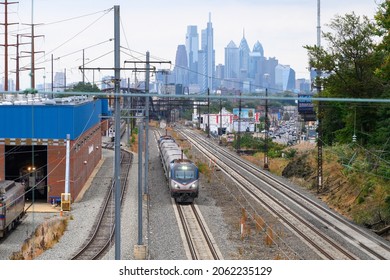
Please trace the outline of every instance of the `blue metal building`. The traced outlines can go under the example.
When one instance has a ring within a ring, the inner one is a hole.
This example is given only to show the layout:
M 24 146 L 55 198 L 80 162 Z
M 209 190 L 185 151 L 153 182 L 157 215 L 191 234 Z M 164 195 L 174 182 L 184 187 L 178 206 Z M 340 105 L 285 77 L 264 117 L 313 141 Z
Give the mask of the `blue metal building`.
M 101 158 L 101 137 L 104 133 L 102 129 L 102 123 L 107 121 L 100 118 L 104 115 L 109 115 L 108 104 L 107 100 L 79 98 L 71 99 L 60 98 L 49 102 L 38 104 L 8 105 L 0 105 L 0 118 L 3 122 L 0 126 L 0 174 L 0 180 L 10 180 L 21 181 L 23 177 L 20 170 L 30 167 L 40 171 L 41 177 L 37 177 L 33 184 L 42 185 L 42 199 L 51 202 L 58 199 L 64 191 L 66 144 L 67 135 L 70 134 L 70 191 L 72 199 L 76 199 L 82 188 Z M 30 186 L 26 186 L 26 193 L 30 193 L 32 187 L 30 179 Z

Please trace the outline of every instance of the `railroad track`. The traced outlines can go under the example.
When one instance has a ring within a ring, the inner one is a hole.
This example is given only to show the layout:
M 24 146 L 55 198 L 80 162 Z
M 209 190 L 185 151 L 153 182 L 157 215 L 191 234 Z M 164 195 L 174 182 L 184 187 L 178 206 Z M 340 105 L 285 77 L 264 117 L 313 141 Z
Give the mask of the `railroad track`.
M 82 247 L 72 258 L 72 260 L 93 260 L 100 259 L 109 248 L 112 243 L 115 231 L 115 203 L 113 198 L 115 182 L 113 179 L 111 186 L 109 188 L 101 209 L 100 214 L 93 228 L 94 228 L 89 239 Z M 132 160 L 132 154 L 126 151 L 122 150 L 121 151 L 121 204 L 126 191 L 128 174 L 129 174 Z
M 181 227 L 185 236 L 186 245 L 188 254 L 188 258 L 194 260 L 218 260 L 222 258 L 222 256 L 217 247 L 203 220 L 195 204 L 183 205 L 175 202 L 175 209 L 179 218 Z
M 181 132 L 189 141 L 207 157 L 213 160 L 220 169 L 228 175 L 249 194 L 276 216 L 298 236 L 318 252 L 320 256 L 325 259 L 358 259 L 357 255 L 346 248 L 346 243 L 356 248 L 355 252 L 361 252 L 369 258 L 376 259 L 390 259 L 390 248 L 388 242 L 374 237 L 358 226 L 344 219 L 339 215 L 295 190 L 289 185 L 284 183 L 237 156 L 214 144 L 210 144 L 208 140 L 190 130 L 186 129 Z M 343 242 L 337 241 L 328 236 L 324 228 L 334 232 L 339 235 Z M 313 220 L 323 226 L 319 227 L 313 224 Z M 305 218 L 300 215 L 301 211 L 306 212 Z M 295 205 L 293 208 L 289 205 Z
M 195 203 L 187 204 L 176 203 L 172 198 L 172 205 L 174 205 L 174 210 L 176 214 L 178 222 L 182 232 L 183 240 L 185 244 L 188 259 L 197 260 L 217 260 L 222 259 L 222 255 L 217 246 L 198 208 Z M 162 135 L 159 130 L 153 132 L 156 140 Z

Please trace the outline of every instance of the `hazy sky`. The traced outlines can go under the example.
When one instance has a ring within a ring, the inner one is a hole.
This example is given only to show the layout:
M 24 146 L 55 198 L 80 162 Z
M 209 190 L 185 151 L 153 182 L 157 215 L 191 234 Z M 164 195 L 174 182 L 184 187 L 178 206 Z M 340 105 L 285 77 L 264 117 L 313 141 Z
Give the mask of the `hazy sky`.
M 276 57 L 280 64 L 289 65 L 296 71 L 296 78 L 308 78 L 307 66 L 308 62 L 306 50 L 302 46 L 316 44 L 317 8 L 317 0 L 164 0 L 150 0 L 146 1 L 120 0 L 115 1 L 109 0 L 19 0 L 18 4 L 9 5 L 9 22 L 31 23 L 32 9 L 33 2 L 33 20 L 36 25 L 35 35 L 45 35 L 36 38 L 35 49 L 46 53 L 36 53 L 37 67 L 46 67 L 36 71 L 36 84 L 42 83 L 46 76 L 46 83 L 51 82 L 51 53 L 54 58 L 54 72 L 67 70 L 67 81 L 71 82 L 83 79 L 78 68 L 82 63 L 82 50 L 85 49 L 85 60 L 88 67 L 113 67 L 113 42 L 107 41 L 114 36 L 114 11 L 107 11 L 115 5 L 120 5 L 121 27 L 121 46 L 132 50 L 121 52 L 121 64 L 126 60 L 145 59 L 144 52 L 150 51 L 152 60 L 169 60 L 174 63 L 177 45 L 185 43 L 187 25 L 197 25 L 199 35 L 206 26 L 210 12 L 214 30 L 214 47 L 216 54 L 216 64 L 224 63 L 224 49 L 232 39 L 238 47 L 245 28 L 245 36 L 251 50 L 257 40 L 263 45 L 265 57 Z M 321 0 L 321 25 L 323 31 L 327 30 L 326 24 L 337 14 L 342 15 L 352 12 L 372 18 L 378 8 L 376 3 L 384 0 Z M 30 33 L 30 27 L 23 25 L 14 25 L 9 27 L 11 34 L 22 33 Z M 22 71 L 22 88 L 29 87 L 28 71 Z M 114 75 L 109 71 L 95 71 L 95 80 L 106 75 Z M 21 65 L 29 66 L 29 58 L 21 58 Z M 92 71 L 87 71 L 86 80 L 92 82 Z M 3 57 L 0 62 L 0 72 L 4 75 Z M 15 60 L 10 60 L 10 71 L 14 70 Z M 14 57 L 15 49 L 10 47 L 10 55 Z M 24 51 L 31 51 L 27 45 L 22 47 Z M 131 73 L 122 73 L 122 77 L 128 77 Z M 0 26 L 2 37 L 5 30 Z M 4 56 L 4 48 L 1 48 L 1 55 Z M 15 37 L 10 37 L 9 41 L 13 42 Z M 21 39 L 26 42 L 31 39 L 27 38 Z M 10 78 L 16 79 L 11 72 Z M 169 68 L 166 64 L 160 68 Z M 139 74 L 142 80 L 144 74 Z M 3 15 L 4 8 L 0 7 Z

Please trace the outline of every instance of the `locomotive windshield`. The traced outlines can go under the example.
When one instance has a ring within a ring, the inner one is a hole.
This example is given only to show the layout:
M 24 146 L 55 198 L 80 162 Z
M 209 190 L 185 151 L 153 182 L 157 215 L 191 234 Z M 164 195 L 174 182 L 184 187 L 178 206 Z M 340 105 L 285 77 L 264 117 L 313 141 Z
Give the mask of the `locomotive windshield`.
M 194 179 L 196 176 L 196 167 L 187 165 L 183 165 L 185 166 L 179 166 L 174 169 L 174 177 L 175 179 L 184 180 Z

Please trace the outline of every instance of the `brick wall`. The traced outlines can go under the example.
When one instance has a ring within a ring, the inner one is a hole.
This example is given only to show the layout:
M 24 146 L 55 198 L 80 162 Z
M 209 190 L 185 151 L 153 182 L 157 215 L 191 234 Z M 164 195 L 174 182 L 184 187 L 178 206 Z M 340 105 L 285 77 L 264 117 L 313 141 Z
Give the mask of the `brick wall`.
M 70 181 L 70 191 L 73 202 L 74 201 L 84 186 L 89 177 L 100 160 L 102 155 L 101 146 L 101 129 L 100 124 L 98 124 L 81 135 L 78 139 L 71 141 L 70 158 L 70 173 L 69 177 Z M 48 197 L 48 202 L 50 202 L 50 197 L 59 197 L 65 190 L 66 147 L 67 146 L 48 146 L 48 184 L 49 188 Z

